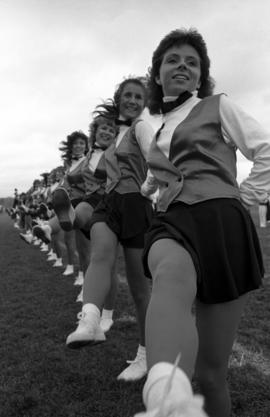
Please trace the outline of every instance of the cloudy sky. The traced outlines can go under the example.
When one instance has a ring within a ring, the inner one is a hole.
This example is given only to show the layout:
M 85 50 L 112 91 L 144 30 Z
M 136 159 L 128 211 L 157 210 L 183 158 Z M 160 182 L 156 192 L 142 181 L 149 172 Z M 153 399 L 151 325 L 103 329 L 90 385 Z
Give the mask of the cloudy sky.
M 0 197 L 12 195 L 15 187 L 22 191 L 29 189 L 33 180 L 45 171 L 49 171 L 60 164 L 59 144 L 72 131 L 80 129 L 87 133 L 92 111 L 101 100 L 112 96 L 115 87 L 126 75 L 144 75 L 150 65 L 152 53 L 163 36 L 173 29 L 181 27 L 196 27 L 203 35 L 207 43 L 212 65 L 212 75 L 216 81 L 216 92 L 225 92 L 236 102 L 259 121 L 270 131 L 270 4 L 269 0 L 147 0 L 0 0 Z M 251 165 L 243 158 L 239 158 L 238 171 L 240 180 L 248 175 Z M 157 120 L 150 120 L 155 128 L 158 124 Z

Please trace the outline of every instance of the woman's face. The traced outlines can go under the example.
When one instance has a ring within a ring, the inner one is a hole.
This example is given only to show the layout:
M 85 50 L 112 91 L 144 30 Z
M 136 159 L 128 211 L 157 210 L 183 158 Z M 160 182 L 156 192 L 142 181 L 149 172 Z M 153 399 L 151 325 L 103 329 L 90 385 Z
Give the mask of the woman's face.
M 63 177 L 64 176 L 63 172 L 59 170 L 60 171 L 56 171 L 55 176 L 55 182 L 56 182 L 60 181 Z
M 103 149 L 105 149 L 109 147 L 113 141 L 116 135 L 116 129 L 111 125 L 105 123 L 101 123 L 103 124 L 98 125 L 96 133 L 96 143 Z
M 166 51 L 163 57 L 158 76 L 156 78 L 156 83 L 161 86 L 164 96 L 177 96 L 185 91 L 193 92 L 195 90 L 200 87 L 200 79 L 201 75 L 200 58 L 196 50 L 190 45 L 184 44 L 177 46 L 173 46 Z
M 129 119 L 134 120 L 141 114 L 145 106 L 145 94 L 143 89 L 140 85 L 130 82 L 125 85 L 121 94 L 120 101 L 119 112 L 121 116 L 125 119 Z
M 72 155 L 76 157 L 84 154 L 86 149 L 86 144 L 84 140 L 80 138 L 76 138 L 78 139 L 75 139 L 72 145 Z

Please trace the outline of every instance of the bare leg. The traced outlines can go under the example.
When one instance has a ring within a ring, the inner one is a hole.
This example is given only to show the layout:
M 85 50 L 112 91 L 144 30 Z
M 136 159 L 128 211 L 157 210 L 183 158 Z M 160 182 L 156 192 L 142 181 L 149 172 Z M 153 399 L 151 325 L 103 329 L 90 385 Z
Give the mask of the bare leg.
M 30 230 L 31 232 L 32 228 L 32 220 L 31 216 L 26 214 L 25 217 L 25 232 L 27 232 L 27 230 Z
M 72 231 L 66 232 L 68 231 L 64 231 L 64 241 L 66 246 L 67 252 L 68 265 L 74 265 L 75 263 L 76 256 L 76 252 L 75 237 L 73 229 Z
M 199 335 L 199 351 L 196 366 L 196 373 L 201 389 L 206 401 L 206 411 L 210 417 L 229 417 L 231 412 L 231 404 L 229 392 L 227 384 L 227 375 L 228 363 L 240 318 L 247 299 L 247 294 L 238 299 L 227 303 L 209 305 L 197 302 L 197 324 Z
M 89 204 L 85 202 L 82 202 L 77 205 L 75 209 L 75 213 L 74 228 L 79 228 L 87 230 L 89 230 L 90 224 L 91 219 L 93 211 L 93 207 Z
M 61 228 L 59 232 L 52 235 L 52 245 L 53 249 L 57 256 L 57 258 L 62 258 L 63 256 L 64 245 L 63 244 L 63 234 L 61 230 Z
M 79 259 L 79 269 L 85 273 L 88 267 L 90 260 L 90 242 L 79 229 L 76 229 L 75 232 L 76 245 L 78 253 Z
M 259 223 L 260 227 L 266 227 L 267 225 L 266 217 L 267 211 L 267 205 L 261 204 L 258 207 L 259 219 Z
M 127 279 L 132 296 L 135 304 L 140 334 L 140 344 L 145 347 L 145 323 L 146 311 L 148 306 L 150 294 L 149 282 L 148 281 L 144 274 L 142 262 L 142 249 L 124 248 L 124 253 L 126 265 L 126 269 Z
M 91 303 L 97 306 L 101 312 L 105 301 L 105 299 L 111 287 L 111 279 L 114 266 L 117 255 L 118 241 L 116 236 L 105 223 L 95 223 L 91 229 L 91 250 L 90 263 L 85 275 L 83 290 L 83 304 Z
M 153 285 L 151 297 L 147 313 L 146 322 L 146 347 L 148 370 L 157 363 L 163 361 L 174 363 L 176 356 L 181 352 L 180 366 L 190 379 L 193 374 L 197 352 L 198 344 L 198 337 L 194 318 L 192 314 L 192 307 L 196 294 L 196 273 L 192 259 L 189 253 L 180 245 L 176 241 L 169 239 L 162 239 L 155 242 L 152 246 L 149 252 L 148 261 L 153 280 Z
M 117 296 L 118 290 L 118 286 L 119 282 L 117 274 L 117 264 L 115 261 L 111 278 L 111 284 L 110 289 L 106 297 L 104 304 L 104 309 L 109 310 L 113 310 L 115 305 L 115 301 Z
M 55 234 L 59 233 L 62 230 L 59 223 L 57 216 L 53 216 L 48 222 L 48 226 L 49 225 L 51 229 L 51 233 L 52 235 Z

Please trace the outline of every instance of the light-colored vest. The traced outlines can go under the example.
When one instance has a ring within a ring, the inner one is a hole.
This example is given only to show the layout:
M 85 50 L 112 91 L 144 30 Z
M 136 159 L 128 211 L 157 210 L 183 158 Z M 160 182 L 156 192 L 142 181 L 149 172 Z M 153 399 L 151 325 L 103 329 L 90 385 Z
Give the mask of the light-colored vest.
M 165 212 L 170 204 L 175 201 L 181 201 L 188 204 L 192 204 L 211 199 L 220 198 L 240 198 L 239 188 L 236 179 L 236 148 L 230 144 L 226 144 L 222 135 L 219 109 L 220 95 L 216 95 L 205 98 L 195 105 L 186 118 L 174 129 L 170 147 L 169 160 L 158 146 L 158 137 L 153 140 L 147 160 L 151 171 L 158 181 L 160 188 L 159 198 L 157 204 L 158 211 Z
M 107 177 L 106 194 L 113 190 L 114 190 L 121 194 L 136 192 L 140 192 L 140 188 L 146 177 L 147 169 L 147 165 L 135 135 L 135 126 L 141 119 L 137 119 L 132 125 L 125 134 L 117 148 L 116 148 L 114 142 L 105 152 Z

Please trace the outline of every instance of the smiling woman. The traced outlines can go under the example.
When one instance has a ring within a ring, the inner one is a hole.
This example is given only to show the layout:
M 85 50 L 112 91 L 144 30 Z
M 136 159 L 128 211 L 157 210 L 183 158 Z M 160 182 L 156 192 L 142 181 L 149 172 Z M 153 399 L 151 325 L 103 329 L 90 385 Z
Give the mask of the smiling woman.
M 130 82 L 124 84 L 119 105 L 119 113 L 124 120 L 133 120 L 141 114 L 145 106 L 146 102 L 145 93 L 143 89 L 142 90 L 142 86 L 135 83 Z
M 270 190 L 270 137 L 258 123 L 236 106 L 224 94 L 212 95 L 213 83 L 210 76 L 210 63 L 205 42 L 197 30 L 173 30 L 163 38 L 154 53 L 149 76 L 150 100 L 150 113 L 155 114 L 163 113 L 163 124 L 152 143 L 147 159 L 150 172 L 142 190 L 146 196 L 151 194 L 154 181 L 159 189 L 157 212 L 147 235 L 143 260 L 146 274 L 154 281 L 146 319 L 146 351 L 149 371 L 143 394 L 147 410 L 144 416 L 151 417 L 159 413 L 163 415 L 205 416 L 201 401 L 193 395 L 188 380 L 195 375 L 205 400 L 205 409 L 210 417 L 229 417 L 232 411 L 227 383 L 228 362 L 239 321 L 249 292 L 260 287 L 264 270 L 258 237 L 248 210 L 251 205 L 265 201 Z M 236 147 L 255 164 L 250 175 L 239 187 L 236 180 Z M 181 355 L 177 369 L 173 364 L 180 351 Z M 191 314 L 196 303 L 196 318 Z
M 146 159 L 154 133 L 148 123 L 141 119 L 142 112 L 147 102 L 146 88 L 141 80 L 137 78 L 128 78 L 119 85 L 114 95 L 114 99 L 98 107 L 99 115 L 115 119 L 119 129 L 115 142 L 105 151 L 105 161 L 107 176 L 107 184 L 103 200 L 95 208 L 91 221 L 91 252 L 90 263 L 85 276 L 83 295 L 83 305 L 82 314 L 78 327 L 67 338 L 67 346 L 72 347 L 80 347 L 86 344 L 93 344 L 106 340 L 100 325 L 100 313 L 111 284 L 111 279 L 116 261 L 118 244 L 122 244 L 125 258 L 127 279 L 137 312 L 140 336 L 140 343 L 135 360 L 117 377 L 122 380 L 136 380 L 142 378 L 146 373 L 146 360 L 144 343 L 145 327 L 145 315 L 149 297 L 149 288 L 147 280 L 143 272 L 141 256 L 144 245 L 144 235 L 149 226 L 152 215 L 152 208 L 151 201 L 141 195 L 140 188 L 145 179 L 147 170 Z
M 156 76 L 156 83 L 161 86 L 165 86 L 163 88 L 164 97 L 169 96 L 176 96 L 186 91 L 196 91 L 200 86 L 201 69 L 200 68 L 200 57 L 196 50 L 191 45 L 183 45 L 175 46 L 169 49 L 164 55 L 160 68 L 159 75 Z

